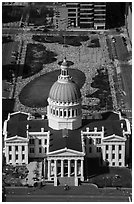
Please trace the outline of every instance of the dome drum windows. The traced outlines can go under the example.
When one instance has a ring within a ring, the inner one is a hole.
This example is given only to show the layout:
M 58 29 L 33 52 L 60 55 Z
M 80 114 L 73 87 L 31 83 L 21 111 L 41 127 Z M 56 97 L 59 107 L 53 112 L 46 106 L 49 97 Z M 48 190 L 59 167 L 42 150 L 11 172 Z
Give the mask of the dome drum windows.
M 51 115 L 58 117 L 60 117 L 65 118 L 63 117 L 67 118 L 71 118 L 76 117 L 81 114 L 80 113 L 80 112 L 78 108 L 76 109 L 64 109 L 52 107 L 51 106 L 50 111 Z

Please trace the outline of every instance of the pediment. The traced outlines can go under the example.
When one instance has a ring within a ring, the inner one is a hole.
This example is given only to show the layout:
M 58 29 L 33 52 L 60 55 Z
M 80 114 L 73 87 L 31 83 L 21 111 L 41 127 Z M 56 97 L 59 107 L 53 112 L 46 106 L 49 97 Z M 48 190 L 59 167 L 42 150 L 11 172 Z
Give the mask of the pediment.
M 60 157 L 64 156 L 62 157 L 67 156 L 84 156 L 84 153 L 82 152 L 77 151 L 65 148 L 64 149 L 58 150 L 51 152 L 48 153 L 48 156 L 62 156 Z
M 118 142 L 122 141 L 126 141 L 126 138 L 124 137 L 119 136 L 115 135 L 110 135 L 112 136 L 108 136 L 104 138 L 103 137 L 103 141 L 115 142 L 114 141 L 116 142 L 120 141 Z
M 5 141 L 10 142 L 16 142 L 14 143 L 19 142 L 17 143 L 27 141 L 29 140 L 26 138 L 21 137 L 16 135 L 17 136 L 9 137 L 11 138 L 6 138 Z

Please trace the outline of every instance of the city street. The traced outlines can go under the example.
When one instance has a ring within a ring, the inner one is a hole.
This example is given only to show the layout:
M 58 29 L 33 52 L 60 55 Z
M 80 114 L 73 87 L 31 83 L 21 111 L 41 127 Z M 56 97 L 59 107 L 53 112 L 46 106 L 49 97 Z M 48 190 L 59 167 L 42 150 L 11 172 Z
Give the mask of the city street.
M 118 196 L 112 195 L 114 196 L 106 196 L 102 195 L 98 196 L 94 195 L 10 195 L 12 196 L 7 196 L 7 198 L 6 202 L 128 202 L 129 200 L 129 198 L 127 197 L 123 197 L 122 195 Z
M 75 202 L 124 202 L 128 202 L 131 191 L 131 189 L 127 189 L 123 190 L 124 189 L 119 190 L 113 189 L 98 189 L 92 186 L 93 187 L 86 185 L 82 186 L 76 187 L 71 187 L 70 190 L 66 191 L 65 192 L 64 187 L 60 186 L 58 187 L 50 186 L 46 186 L 41 189 L 29 188 L 17 188 L 19 189 L 11 188 L 5 191 L 7 191 L 6 201 L 9 202 Z

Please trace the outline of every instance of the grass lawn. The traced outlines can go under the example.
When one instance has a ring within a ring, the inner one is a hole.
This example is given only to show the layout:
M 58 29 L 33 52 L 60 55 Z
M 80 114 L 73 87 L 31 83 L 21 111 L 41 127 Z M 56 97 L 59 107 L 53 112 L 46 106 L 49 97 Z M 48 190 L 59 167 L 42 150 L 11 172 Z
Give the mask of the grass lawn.
M 37 73 L 43 68 L 43 64 L 47 64 L 52 63 L 58 59 L 54 58 L 57 56 L 56 53 L 53 52 L 49 50 L 46 50 L 46 47 L 40 44 L 33 44 L 29 43 L 27 46 L 26 58 L 24 67 L 23 72 L 23 78 L 28 77 Z
M 82 45 L 81 42 L 89 40 L 89 37 L 87 36 L 66 36 L 64 40 L 64 37 L 62 36 L 64 36 L 62 32 L 58 35 L 60 36 L 50 36 L 46 37 L 42 36 L 35 35 L 37 36 L 33 36 L 33 40 L 40 42 L 47 43 L 56 43 L 63 44 L 65 43 L 67 45 L 76 46 L 80 46 Z
M 46 107 L 47 105 L 47 100 L 50 89 L 53 84 L 58 78 L 58 77 L 60 74 L 60 70 L 54 70 L 56 71 L 52 71 L 40 76 L 41 77 L 36 78 L 26 85 L 22 90 L 19 96 L 19 99 L 22 104 L 29 107 Z M 77 69 L 70 69 L 69 67 L 69 72 L 73 79 L 78 85 L 81 88 L 85 82 L 85 74 L 81 71 Z
M 122 167 L 109 167 L 109 172 L 107 173 L 102 174 L 89 179 L 89 182 L 98 185 L 98 187 L 126 187 L 131 188 L 132 186 L 132 178 L 131 174 L 130 169 Z M 117 179 L 115 175 L 118 175 L 119 176 Z

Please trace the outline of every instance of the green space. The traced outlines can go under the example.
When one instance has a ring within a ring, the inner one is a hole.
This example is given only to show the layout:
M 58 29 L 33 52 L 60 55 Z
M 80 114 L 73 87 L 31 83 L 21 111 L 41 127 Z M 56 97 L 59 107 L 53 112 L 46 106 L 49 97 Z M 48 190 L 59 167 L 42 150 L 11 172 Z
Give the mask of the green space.
M 89 182 L 92 183 L 96 184 L 99 187 L 122 187 L 131 188 L 132 186 L 132 178 L 131 174 L 130 169 L 123 167 L 109 167 L 109 171 L 106 173 L 101 174 L 93 177 L 89 179 Z
M 112 110 L 112 99 L 110 87 L 108 76 L 108 73 L 107 68 L 103 67 L 99 69 L 98 68 L 96 76 L 92 78 L 93 82 L 92 81 L 91 85 L 93 88 L 97 88 L 97 90 L 92 94 L 88 94 L 87 92 L 86 97 L 90 99 L 91 98 L 99 99 L 97 104 L 92 106 L 93 105 L 83 106 L 83 108 L 90 110 L 90 109 L 93 110 L 100 110 L 105 107 L 109 110 Z
M 40 42 L 47 43 L 55 43 L 64 44 L 72 46 L 80 46 L 82 45 L 81 42 L 86 41 L 90 40 L 89 39 L 89 37 L 87 36 L 65 36 L 65 38 L 63 32 L 60 32 L 59 36 L 46 36 L 48 37 L 35 35 L 33 36 L 33 40 Z
M 23 70 L 23 78 L 24 78 L 28 77 L 37 73 L 42 69 L 44 64 L 47 64 L 52 63 L 57 60 L 56 58 L 57 54 L 49 50 L 47 50 L 45 46 L 41 44 L 35 44 L 29 43 L 27 46 L 27 50 L 26 54 L 25 63 Z
M 15 22 L 20 21 L 23 11 L 24 8 L 20 6 L 19 7 L 17 6 L 12 6 L 8 5 L 10 6 L 2 6 L 2 23 L 4 23 Z
M 2 174 L 3 184 L 3 185 L 8 186 L 21 186 L 22 184 L 22 179 L 25 179 L 27 177 L 28 173 L 28 169 L 24 166 L 17 166 L 15 167 L 11 165 L 7 165 L 3 166 Z
M 19 99 L 22 104 L 29 107 L 46 107 L 47 105 L 47 100 L 49 93 L 51 87 L 56 80 L 57 82 L 58 77 L 60 74 L 60 70 L 56 70 L 47 73 L 36 78 L 26 85 L 22 90 L 19 96 Z M 80 88 L 84 85 L 85 81 L 85 74 L 79 70 L 77 69 L 69 69 L 69 73 L 73 78 L 73 80 L 77 83 Z

